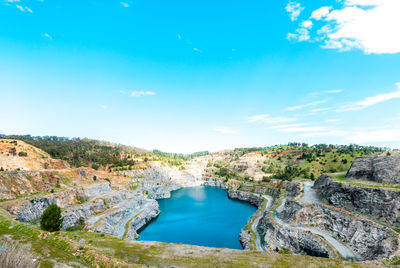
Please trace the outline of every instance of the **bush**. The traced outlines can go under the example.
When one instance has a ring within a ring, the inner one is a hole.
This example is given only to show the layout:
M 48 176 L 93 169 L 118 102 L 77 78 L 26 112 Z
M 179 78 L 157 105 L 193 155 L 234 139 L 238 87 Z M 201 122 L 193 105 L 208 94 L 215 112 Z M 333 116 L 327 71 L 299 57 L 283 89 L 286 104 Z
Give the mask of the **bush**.
M 22 152 L 22 151 L 18 153 L 18 156 L 23 157 L 27 157 L 28 154 L 26 152 Z
M 44 230 L 52 232 L 61 230 L 61 225 L 63 220 L 61 216 L 61 210 L 55 203 L 49 205 L 43 213 L 40 219 L 40 227 Z
M 93 163 L 92 166 L 93 169 L 98 170 L 100 167 L 100 165 L 96 163 Z

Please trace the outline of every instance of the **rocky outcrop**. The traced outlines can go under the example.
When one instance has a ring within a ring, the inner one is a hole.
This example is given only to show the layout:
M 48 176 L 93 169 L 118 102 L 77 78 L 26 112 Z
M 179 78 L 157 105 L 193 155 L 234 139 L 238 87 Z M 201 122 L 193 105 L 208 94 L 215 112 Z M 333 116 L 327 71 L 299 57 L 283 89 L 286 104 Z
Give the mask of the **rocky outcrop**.
M 282 186 L 286 191 L 286 197 L 290 199 L 291 199 L 295 198 L 301 194 L 301 189 L 300 182 L 294 182 L 284 181 L 282 185 Z
M 244 227 L 241 231 L 239 236 L 239 240 L 244 250 L 250 250 L 252 247 L 251 240 L 253 236 L 250 231 L 245 228 Z
M 306 254 L 312 256 L 325 257 L 329 257 L 334 254 L 329 252 L 329 248 L 325 247 L 323 241 L 317 237 L 312 235 L 305 231 L 288 229 L 281 226 L 276 225 L 269 217 L 269 213 L 265 213 L 260 222 L 258 228 L 263 236 L 266 246 L 271 250 L 278 250 L 287 249 L 295 253 L 302 254 Z
M 17 216 L 19 220 L 25 222 L 32 221 L 40 217 L 45 209 L 51 204 L 54 203 L 58 205 L 59 207 L 63 208 L 76 202 L 76 191 L 73 189 L 65 191 L 46 195 L 42 197 L 30 200 L 19 202 L 18 205 L 10 204 L 5 206 L 5 209 L 9 211 L 12 214 Z
M 111 191 L 111 188 L 110 183 L 106 182 L 103 183 L 100 183 L 89 185 L 83 188 L 79 189 L 78 190 L 78 195 L 79 195 L 85 198 L 90 198 L 88 199 L 102 195 Z
M 370 180 L 378 182 L 391 183 L 400 183 L 400 156 L 369 156 L 367 157 L 359 157 L 355 159 L 347 173 L 346 176 L 358 179 Z
M 240 190 L 246 192 L 251 192 L 255 194 L 268 195 L 274 198 L 274 199 L 279 198 L 280 193 L 280 189 L 279 188 L 263 187 L 256 187 L 242 186 L 241 185 Z
M 206 186 L 210 186 L 223 188 L 225 189 L 229 188 L 229 187 L 224 180 L 211 177 L 203 177 L 203 182 L 202 184 Z
M 397 235 L 385 228 L 373 223 L 340 211 L 338 211 L 322 206 L 314 205 L 305 207 L 298 203 L 293 201 L 288 201 L 279 213 L 279 218 L 294 225 L 298 225 L 315 227 L 322 231 L 326 232 L 343 243 L 364 260 L 369 260 L 391 256 L 398 248 Z
M 351 211 L 370 215 L 375 218 L 380 218 L 392 224 L 400 224 L 400 191 L 378 188 L 374 188 L 358 187 L 332 181 L 329 177 L 330 176 L 322 175 L 314 182 L 314 188 L 322 200 L 325 199 L 328 203 L 336 207 L 344 208 Z
M 236 199 L 249 202 L 251 204 L 255 206 L 260 207 L 264 201 L 264 199 L 263 198 L 252 193 L 235 190 L 228 190 L 228 197 L 232 199 Z

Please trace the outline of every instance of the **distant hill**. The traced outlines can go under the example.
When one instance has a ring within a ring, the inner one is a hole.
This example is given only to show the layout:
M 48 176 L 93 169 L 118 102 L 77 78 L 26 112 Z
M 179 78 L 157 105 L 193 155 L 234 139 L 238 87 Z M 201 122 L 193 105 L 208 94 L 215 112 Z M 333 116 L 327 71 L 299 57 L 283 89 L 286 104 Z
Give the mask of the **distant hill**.
M 19 140 L 38 148 L 49 154 L 51 157 L 67 161 L 72 167 L 90 166 L 96 169 L 102 166 L 111 165 L 121 166 L 128 165 L 134 165 L 134 157 L 142 156 L 148 152 L 145 150 L 133 147 L 102 141 L 90 139 L 71 138 L 51 136 L 42 136 L 44 137 L 27 135 L 1 135 L 0 138 L 6 139 Z

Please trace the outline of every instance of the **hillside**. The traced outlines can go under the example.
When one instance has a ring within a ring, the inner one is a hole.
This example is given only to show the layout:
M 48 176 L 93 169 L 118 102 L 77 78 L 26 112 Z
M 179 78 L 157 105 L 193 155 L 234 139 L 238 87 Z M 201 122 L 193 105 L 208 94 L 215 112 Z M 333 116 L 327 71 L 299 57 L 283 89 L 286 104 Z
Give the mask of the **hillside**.
M 0 170 L 6 170 L 10 171 L 19 170 L 26 171 L 30 170 L 51 169 L 60 169 L 67 168 L 70 166 L 65 162 L 58 159 L 54 159 L 46 152 L 42 150 L 24 142 L 20 140 L 8 139 L 0 139 Z

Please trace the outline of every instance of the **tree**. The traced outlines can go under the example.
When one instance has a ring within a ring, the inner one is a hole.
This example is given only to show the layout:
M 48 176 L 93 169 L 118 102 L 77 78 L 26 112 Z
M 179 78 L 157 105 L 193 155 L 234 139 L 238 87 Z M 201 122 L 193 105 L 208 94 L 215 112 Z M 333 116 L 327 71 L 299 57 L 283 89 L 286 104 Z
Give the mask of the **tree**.
M 59 231 L 61 228 L 62 223 L 63 219 L 61 216 L 61 210 L 55 203 L 49 205 L 43 213 L 40 219 L 40 224 L 41 228 L 47 231 L 53 232 L 55 231 Z

